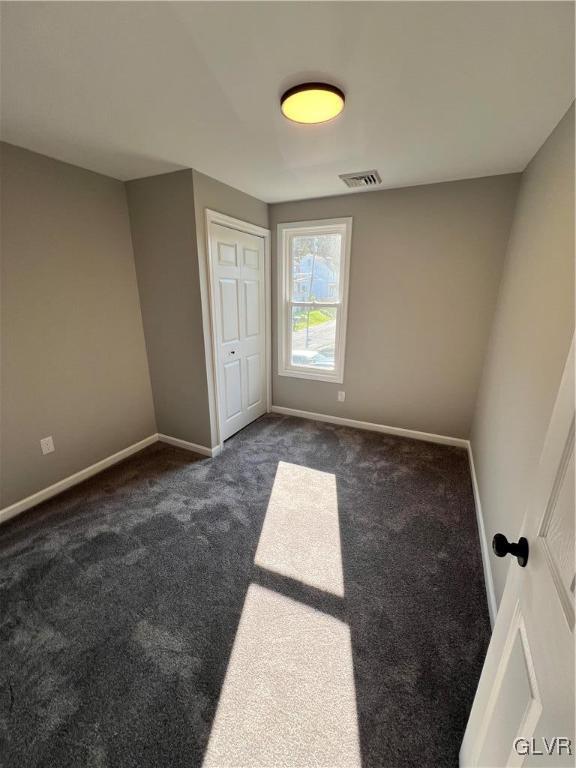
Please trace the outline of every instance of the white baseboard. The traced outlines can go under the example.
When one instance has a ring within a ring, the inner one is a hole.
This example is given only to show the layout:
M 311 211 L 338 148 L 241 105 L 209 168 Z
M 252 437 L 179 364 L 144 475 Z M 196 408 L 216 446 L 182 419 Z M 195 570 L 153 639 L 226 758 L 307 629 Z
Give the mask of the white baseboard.
M 468 449 L 468 440 L 464 439 L 407 429 L 366 422 L 342 417 L 316 413 L 273 405 L 271 411 L 275 413 L 345 426 L 415 439 L 435 443 L 455 446 Z
M 468 440 L 376 424 L 277 406 L 272 406 L 271 412 L 330 423 L 437 443 L 463 447 L 468 451 L 485 580 L 490 621 L 494 625 L 497 609 L 495 593 L 490 563 L 488 542 L 486 536 L 472 449 Z M 0 510 L 0 524 L 93 476 L 158 441 L 162 442 L 209 457 L 216 457 L 221 451 L 221 445 L 211 448 L 161 434 L 154 434 L 44 489 Z
M 192 451 L 199 454 L 211 457 L 220 454 L 220 446 L 210 448 L 161 434 L 156 433 L 80 471 L 61 480 L 54 484 L 11 505 L 0 510 L 0 524 L 78 484 L 132 455 L 152 444 L 159 441 Z
M 54 484 L 11 505 L 0 510 L 0 524 L 81 482 L 117 463 L 137 452 L 154 443 L 159 439 L 156 433 L 146 438 L 73 474 Z
M 476 473 L 475 468 L 471 443 L 468 440 L 468 451 L 476 513 L 480 542 L 486 592 L 491 626 L 493 629 L 497 612 L 497 604 L 492 573 L 490 562 L 490 549 L 486 534 Z
M 158 440 L 165 443 L 209 457 L 215 457 L 220 451 L 220 447 L 211 448 L 159 433 L 157 436 Z

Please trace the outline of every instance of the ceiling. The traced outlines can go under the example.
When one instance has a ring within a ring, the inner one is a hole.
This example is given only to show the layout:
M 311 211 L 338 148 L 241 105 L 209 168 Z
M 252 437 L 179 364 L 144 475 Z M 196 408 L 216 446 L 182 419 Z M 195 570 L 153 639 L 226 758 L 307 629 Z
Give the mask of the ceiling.
M 574 4 L 550 2 L 295 2 L 281 3 L 95 2 L 2 3 L 2 138 L 6 141 L 124 180 L 192 167 L 268 202 L 341 194 L 348 190 L 338 178 L 340 173 L 378 169 L 386 188 L 521 171 L 574 100 Z M 279 96 L 288 86 L 307 80 L 324 79 L 343 88 L 347 95 L 346 109 L 335 121 L 312 127 L 289 123 L 280 113 Z

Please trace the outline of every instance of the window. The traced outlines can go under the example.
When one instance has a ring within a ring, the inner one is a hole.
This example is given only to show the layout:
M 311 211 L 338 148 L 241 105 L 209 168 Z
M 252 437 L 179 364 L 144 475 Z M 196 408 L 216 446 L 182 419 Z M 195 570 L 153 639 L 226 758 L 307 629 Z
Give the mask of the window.
M 282 224 L 278 225 L 279 288 L 278 317 L 279 375 L 343 383 L 350 250 L 352 218 L 328 220 Z

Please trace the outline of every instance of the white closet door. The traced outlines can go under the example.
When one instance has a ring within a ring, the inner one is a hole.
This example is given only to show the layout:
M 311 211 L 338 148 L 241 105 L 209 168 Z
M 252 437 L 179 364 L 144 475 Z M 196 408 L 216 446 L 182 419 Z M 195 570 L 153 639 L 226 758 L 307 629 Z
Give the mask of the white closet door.
M 212 223 L 210 229 L 213 299 L 214 305 L 218 386 L 219 392 L 219 416 L 221 439 L 224 440 L 266 412 L 266 362 L 265 255 L 264 238 Z

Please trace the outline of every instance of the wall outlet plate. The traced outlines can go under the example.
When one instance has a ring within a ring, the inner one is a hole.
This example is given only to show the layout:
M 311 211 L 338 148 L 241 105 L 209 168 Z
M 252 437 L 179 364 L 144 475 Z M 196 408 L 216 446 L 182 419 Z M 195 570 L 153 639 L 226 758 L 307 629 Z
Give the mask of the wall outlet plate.
M 51 453 L 55 451 L 54 444 L 52 436 L 47 436 L 49 437 L 41 438 L 40 443 L 43 456 L 44 455 Z
M 337 398 L 339 402 L 344 402 L 345 400 L 345 391 L 338 391 L 338 393 Z

